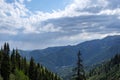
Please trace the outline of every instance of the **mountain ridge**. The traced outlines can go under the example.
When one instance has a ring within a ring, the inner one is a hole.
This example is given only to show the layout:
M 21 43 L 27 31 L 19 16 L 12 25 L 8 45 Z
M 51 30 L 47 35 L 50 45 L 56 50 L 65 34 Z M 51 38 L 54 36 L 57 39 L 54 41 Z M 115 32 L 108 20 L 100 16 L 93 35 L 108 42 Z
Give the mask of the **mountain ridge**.
M 70 46 L 72 45 L 67 46 L 53 47 L 45 48 L 47 49 L 33 50 L 28 52 L 26 51 L 27 52 L 22 51 L 20 52 L 22 56 L 28 57 L 27 58 L 28 60 L 31 56 L 36 60 L 34 61 L 39 62 L 50 69 L 51 70 L 57 72 L 57 69 L 62 67 L 65 66 L 72 66 L 76 64 L 76 55 L 80 49 L 80 52 L 81 50 L 83 60 L 83 64 L 86 66 L 90 66 L 104 61 L 107 60 L 112 57 L 117 53 L 120 52 L 120 44 L 119 46 L 120 40 L 120 35 L 117 35 L 113 36 L 109 36 L 102 39 L 98 39 L 84 42 L 76 45 Z

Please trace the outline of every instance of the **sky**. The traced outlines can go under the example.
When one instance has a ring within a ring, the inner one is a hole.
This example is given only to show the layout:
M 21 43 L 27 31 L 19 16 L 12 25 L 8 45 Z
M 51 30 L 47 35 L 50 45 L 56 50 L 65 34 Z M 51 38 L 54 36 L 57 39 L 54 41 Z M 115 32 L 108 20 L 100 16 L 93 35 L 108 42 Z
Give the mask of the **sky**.
M 114 35 L 120 35 L 120 1 L 118 0 L 0 0 L 0 45 L 3 45 L 4 42 L 9 42 L 11 48 L 16 48 L 24 50 L 43 49 L 49 47 L 58 46 L 75 45 L 85 41 L 104 38 L 104 37 Z

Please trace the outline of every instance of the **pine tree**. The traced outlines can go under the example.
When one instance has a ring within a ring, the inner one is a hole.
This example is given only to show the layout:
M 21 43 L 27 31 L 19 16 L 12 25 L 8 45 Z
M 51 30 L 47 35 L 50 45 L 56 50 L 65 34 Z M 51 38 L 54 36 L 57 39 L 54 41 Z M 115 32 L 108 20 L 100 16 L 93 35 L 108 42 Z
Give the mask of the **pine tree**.
M 11 71 L 14 72 L 16 68 L 16 54 L 14 48 L 11 55 L 11 65 L 12 63 L 11 67 Z
M 16 65 L 18 69 L 21 69 L 21 58 L 20 53 L 19 55 L 17 48 L 16 50 Z
M 36 79 L 34 80 L 40 80 L 40 76 L 41 78 L 40 73 L 40 64 L 38 63 L 35 69 L 35 72 L 36 76 L 35 74 Z
M 9 52 L 10 48 L 9 50 L 9 44 L 8 43 L 6 44 L 5 42 L 4 46 L 3 57 L 1 65 L 1 75 L 3 78 L 3 80 L 9 80 L 10 70 L 10 65 Z
M 1 66 L 2 56 L 2 52 L 0 50 L 0 75 L 1 73 Z
M 29 72 L 29 77 L 31 80 L 35 80 L 35 74 L 36 76 L 35 71 L 35 63 L 33 58 L 30 59 Z
M 6 49 L 8 56 L 10 54 L 10 50 L 8 42 L 6 45 Z
M 76 73 L 73 75 L 73 79 L 76 80 L 86 80 L 85 75 L 85 74 L 82 63 L 81 55 L 80 50 L 77 55 L 78 60 L 77 61 L 77 66 L 73 71 Z
M 28 76 L 28 66 L 25 56 L 23 59 L 23 70 L 26 76 L 27 74 Z

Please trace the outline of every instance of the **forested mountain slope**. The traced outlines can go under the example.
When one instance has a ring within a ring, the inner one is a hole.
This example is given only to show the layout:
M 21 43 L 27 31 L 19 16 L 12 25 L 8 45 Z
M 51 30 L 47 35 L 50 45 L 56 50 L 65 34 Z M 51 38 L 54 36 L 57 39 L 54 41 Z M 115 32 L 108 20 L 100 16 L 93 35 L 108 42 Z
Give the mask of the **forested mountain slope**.
M 30 63 L 28 60 L 27 62 L 25 57 L 21 57 L 17 49 L 15 50 L 14 48 L 11 53 L 10 51 L 9 44 L 7 43 L 6 42 L 2 48 L 1 47 L 0 54 L 0 80 L 60 80 L 62 79 L 55 74 L 51 72 L 46 68 L 40 64 L 38 62 L 37 64 L 35 63 L 33 58 L 30 59 Z
M 89 76 L 88 80 L 120 80 L 120 54 L 116 54 L 115 57 L 108 61 L 101 64 L 100 64 L 91 70 L 90 71 L 88 76 Z

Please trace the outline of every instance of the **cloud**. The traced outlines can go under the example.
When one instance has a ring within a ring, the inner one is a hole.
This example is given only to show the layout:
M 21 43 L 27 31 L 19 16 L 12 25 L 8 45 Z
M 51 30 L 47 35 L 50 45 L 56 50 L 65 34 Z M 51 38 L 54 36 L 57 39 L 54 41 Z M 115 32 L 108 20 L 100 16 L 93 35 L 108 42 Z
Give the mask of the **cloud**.
M 15 31 L 11 31 L 13 30 L 9 31 L 11 30 L 0 29 L 0 33 L 5 34 L 9 34 L 16 35 L 18 33 Z
M 42 29 L 40 26 L 39 30 L 42 32 L 56 32 L 61 31 L 61 27 L 57 27 L 56 29 L 54 25 L 49 23 L 50 24 L 45 25 Z
M 42 33 L 55 32 L 62 32 L 62 28 L 60 27 L 56 27 L 51 23 L 49 23 L 44 25 L 38 24 L 39 25 L 35 24 L 36 27 L 32 27 L 28 26 L 27 29 L 24 30 L 24 33 L 39 33 L 37 34 Z M 33 24 L 33 26 L 34 26 L 34 25 Z
M 95 34 L 91 32 L 90 33 L 86 32 L 85 32 L 72 36 L 65 36 L 61 38 L 58 38 L 58 40 L 63 42 L 67 40 L 69 42 L 74 45 L 75 44 L 79 44 L 77 43 L 84 42 L 86 40 L 100 39 L 104 38 L 104 37 L 116 35 L 120 35 L 120 33 L 115 32 L 104 34 L 97 33 Z M 69 45 L 69 43 L 66 44 Z
M 68 17 L 86 16 L 93 15 L 118 15 L 120 12 L 120 8 L 112 9 L 108 9 L 108 6 L 110 6 L 112 1 L 112 0 L 111 1 L 111 2 L 107 0 L 95 0 L 97 1 L 91 0 L 73 0 L 71 4 L 67 5 L 64 10 L 60 10 L 56 11 L 52 10 L 54 11 L 51 13 L 46 12 L 46 13 L 39 11 L 33 12 L 26 8 L 25 3 L 24 5 L 24 0 L 21 0 L 17 1 L 17 0 L 11 3 L 8 3 L 3 0 L 1 0 L 0 5 L 1 9 L 0 10 L 1 14 L 0 15 L 1 16 L 0 21 L 2 22 L 1 25 L 2 27 L 2 25 L 7 26 L 9 26 L 16 29 L 16 30 L 20 29 L 24 30 L 21 32 L 26 33 L 24 32 L 29 33 L 38 33 L 42 31 L 42 32 L 46 32 L 50 31 L 50 32 L 54 31 L 54 30 L 57 31 L 61 31 L 59 30 L 55 30 L 57 29 L 60 27 L 54 27 L 50 28 L 50 30 L 48 30 L 47 31 L 46 26 L 43 27 L 41 26 L 35 24 L 42 23 L 44 21 L 48 20 L 49 19 L 54 19 Z M 39 32 L 38 29 L 35 28 L 39 28 Z M 116 1 L 117 3 L 117 0 Z M 51 28 L 52 30 L 52 31 L 51 30 Z
M 39 35 L 39 37 L 34 38 L 36 35 L 27 36 L 27 38 L 29 37 L 31 38 L 24 40 L 26 41 L 22 40 L 15 40 L 17 41 L 9 40 L 4 40 L 7 42 L 9 42 L 11 46 L 11 48 L 17 48 L 27 50 L 39 49 L 43 49 L 48 47 L 59 46 L 74 45 L 78 44 L 85 41 L 90 40 L 97 39 L 101 39 L 107 36 L 114 35 L 120 35 L 120 33 L 114 32 L 104 34 L 98 33 L 93 33 L 83 32 L 85 33 L 80 33 L 76 35 L 66 36 L 59 36 L 59 38 L 53 37 L 55 38 L 51 38 L 52 36 L 47 38 L 47 39 L 43 37 L 42 36 L 42 35 Z M 4 42 L 3 40 L 2 42 L 0 39 L 0 42 L 1 46 Z M 31 39 L 32 39 L 32 37 L 35 42 L 28 40 Z M 41 36 L 41 38 L 44 38 L 42 39 L 37 39 Z
M 24 0 L 20 0 L 18 1 L 20 2 L 16 1 L 12 3 L 8 3 L 3 0 L 1 0 L 0 5 L 1 10 L 0 8 L 1 15 L 0 13 L 0 19 L 1 23 L 0 24 L 0 29 L 3 26 L 7 28 L 8 31 L 9 30 L 11 34 L 13 34 L 9 28 L 7 27 L 10 27 L 17 31 L 19 31 L 19 29 L 24 30 L 21 32 L 26 33 L 38 33 L 42 31 L 43 32 L 50 32 L 48 31 L 52 32 L 59 31 L 58 29 L 61 29 L 58 27 L 56 28 L 49 24 L 43 27 L 38 25 L 35 25 L 46 19 L 45 17 L 47 16 L 47 17 L 51 14 L 47 13 L 44 16 L 44 13 L 40 12 L 42 13 L 34 13 L 27 9 L 24 4 L 23 5 Z M 38 29 L 35 28 L 39 28 L 39 32 Z M 6 32 L 7 34 L 8 32 L 6 30 Z M 5 33 L 5 31 L 3 32 Z
M 27 2 L 31 2 L 33 0 L 27 0 Z
M 120 15 L 120 8 L 117 8 L 112 10 L 108 9 L 100 11 L 101 12 L 97 14 L 100 15 Z
M 24 0 L 19 0 L 20 3 L 24 3 Z
M 49 12 L 35 11 L 31 11 L 27 8 L 25 4 L 25 0 L 20 0 L 10 1 L 0 0 L 0 36 L 4 35 L 0 40 L 1 42 L 6 41 L 10 42 L 11 44 L 15 42 L 16 44 L 20 45 L 19 48 L 23 48 L 21 47 L 24 43 L 28 49 L 30 49 L 34 47 L 32 46 L 36 46 L 35 48 L 43 48 L 51 46 L 67 45 L 72 44 L 76 44 L 84 41 L 93 39 L 102 38 L 108 35 L 116 35 L 120 34 L 119 32 L 120 28 L 119 29 L 120 22 L 119 24 L 120 18 L 120 4 L 119 0 L 72 0 L 72 2 L 66 6 L 63 10 L 57 9 L 59 10 L 53 10 L 50 14 Z M 26 0 L 27 2 L 32 1 L 30 0 Z M 38 44 L 42 44 L 37 46 L 36 45 Z

